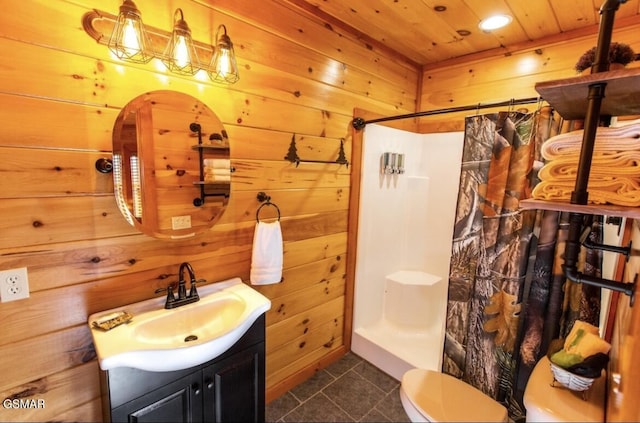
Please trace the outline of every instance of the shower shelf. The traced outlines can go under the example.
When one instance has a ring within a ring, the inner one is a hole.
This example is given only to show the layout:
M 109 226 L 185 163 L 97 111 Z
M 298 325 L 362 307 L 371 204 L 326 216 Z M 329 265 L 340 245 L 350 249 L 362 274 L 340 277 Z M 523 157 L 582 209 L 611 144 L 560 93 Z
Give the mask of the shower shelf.
M 420 271 L 412 271 L 402 270 L 390 274 L 386 276 L 387 280 L 404 285 L 413 286 L 430 286 L 440 282 L 442 278 L 432 274 L 426 272 Z
M 595 84 L 606 83 L 605 94 L 600 111 L 601 115 L 618 116 L 628 116 L 640 114 L 640 101 L 638 101 L 638 91 L 631 88 L 640 86 L 640 68 L 631 68 L 591 74 L 556 80 L 540 82 L 535 84 L 536 91 L 565 119 L 584 119 L 587 108 L 587 93 L 590 85 Z

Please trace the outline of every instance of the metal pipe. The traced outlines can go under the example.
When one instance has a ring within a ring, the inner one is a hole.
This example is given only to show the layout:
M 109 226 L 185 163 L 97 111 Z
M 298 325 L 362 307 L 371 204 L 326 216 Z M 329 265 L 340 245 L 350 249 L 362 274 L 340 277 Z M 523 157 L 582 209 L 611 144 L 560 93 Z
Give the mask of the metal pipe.
M 577 269 L 581 247 L 581 243 L 580 241 L 583 224 L 583 215 L 578 213 L 569 213 L 569 224 L 567 238 L 565 243 L 564 262 L 563 268 Z
M 366 124 L 411 118 L 451 113 L 465 111 L 469 111 L 490 108 L 516 105 L 537 103 L 541 101 L 541 97 L 531 97 L 533 98 L 513 99 L 508 101 L 471 105 L 425 111 L 393 116 L 378 118 L 370 120 L 364 120 L 363 118 L 357 117 L 352 120 L 352 125 L 356 130 L 360 130 L 364 128 Z
M 626 256 L 626 261 L 630 259 L 632 242 L 630 239 L 628 246 L 626 247 L 610 245 L 592 242 L 589 238 L 589 235 L 591 231 L 591 227 L 586 227 L 583 231 L 580 237 L 581 244 L 585 247 L 590 249 L 594 249 L 622 254 Z
M 587 188 L 597 128 L 599 123 L 601 103 L 607 83 L 597 83 L 589 86 L 587 110 L 585 117 L 585 125 L 575 185 L 571 198 L 571 203 L 585 205 L 588 201 L 588 195 Z M 629 304 L 633 305 L 635 294 L 636 280 L 630 284 L 584 275 L 577 270 L 578 259 L 580 251 L 583 222 L 582 214 L 576 213 L 569 213 L 569 229 L 565 249 L 563 272 L 566 278 L 576 283 L 582 283 L 625 293 L 631 297 Z M 615 14 L 621 3 L 625 4 L 626 0 L 606 0 L 600 10 L 601 16 L 595 61 L 592 67 L 592 73 L 607 71 L 609 66 L 608 56 L 612 33 Z
M 587 188 L 597 128 L 599 124 L 601 104 L 605 94 L 606 83 L 598 83 L 589 86 L 588 99 L 582 143 L 574 190 L 571 196 L 571 203 L 585 205 L 588 201 L 588 193 Z M 628 0 L 605 0 L 599 11 L 601 16 L 594 63 L 591 69 L 592 74 L 609 70 L 609 50 L 612 36 L 615 14 L 621 4 Z
M 637 281 L 637 275 L 632 283 L 626 283 L 585 275 L 580 272 L 579 273 L 575 267 L 569 267 L 565 265 L 562 266 L 565 277 L 575 283 L 582 283 L 612 290 L 620 292 L 630 296 L 630 305 L 633 306 Z
M 595 58 L 594 62 L 591 68 L 591 73 L 603 72 L 609 70 L 609 60 L 608 55 L 612 37 L 612 30 L 614 22 L 615 14 L 621 4 L 626 3 L 627 0 L 606 0 L 601 7 L 599 12 L 601 16 L 598 38 L 598 42 L 596 47 Z
M 605 90 L 606 83 L 598 83 L 589 86 L 587 108 L 583 133 L 583 137 L 578 165 L 575 185 L 571 197 L 571 203 L 574 204 L 586 205 L 588 201 L 588 193 L 587 189 L 596 135 L 600 117 L 600 109 Z

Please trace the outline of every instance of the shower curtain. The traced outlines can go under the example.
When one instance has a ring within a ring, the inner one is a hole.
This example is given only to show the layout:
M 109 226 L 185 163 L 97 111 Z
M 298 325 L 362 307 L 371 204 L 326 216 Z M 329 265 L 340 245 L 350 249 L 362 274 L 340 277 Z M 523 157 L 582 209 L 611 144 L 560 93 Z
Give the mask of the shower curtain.
M 546 322 L 550 336 L 557 337 L 561 323 L 565 326 L 573 318 L 563 311 L 576 303 L 568 300 L 573 297 L 562 292 L 564 280 L 560 275 L 548 296 L 529 295 L 530 290 L 539 288 L 533 281 L 534 263 L 538 264 L 537 270 L 553 269 L 554 257 L 561 253 L 562 226 L 560 216 L 531 210 L 519 211 L 519 200 L 530 197 L 531 190 L 537 181 L 536 170 L 541 165 L 540 146 L 548 137 L 557 133 L 559 128 L 550 109 L 546 108 L 535 113 L 505 112 L 467 117 L 465 124 L 465 136 L 450 269 L 443 371 L 463 379 L 509 408 L 510 416 L 517 421 L 524 415 L 520 387 L 525 385 L 532 367 L 522 366 L 519 352 L 527 327 L 520 317 L 527 304 L 522 301 L 543 297 L 544 306 L 531 306 L 532 313 L 527 314 L 532 320 L 541 319 Z M 527 338 L 526 352 L 537 358 L 545 347 L 541 339 Z M 572 288 L 570 281 L 564 289 L 568 293 L 576 291 L 590 302 L 593 295 L 589 287 L 584 295 L 582 285 Z M 553 240 L 553 255 L 544 250 L 537 252 L 531 246 L 550 244 L 549 237 Z M 542 223 L 555 220 L 558 226 L 549 225 L 539 243 L 535 234 L 540 233 Z M 549 302 L 562 304 L 559 309 L 547 307 Z M 545 321 L 550 314 L 554 314 L 554 321 Z
M 600 291 L 597 287 L 569 282 L 565 284 L 565 278 L 560 267 L 569 225 L 568 213 L 562 213 L 554 211 L 543 211 L 540 219 L 538 241 L 531 273 L 530 285 L 525 285 L 526 299 L 522 325 L 516 388 L 520 398 L 523 393 L 529 376 L 539 358 L 545 355 L 553 339 L 566 337 L 576 319 L 586 321 L 595 326 L 599 326 Z M 583 249 L 581 259 L 584 274 L 601 278 L 602 255 L 601 250 Z M 589 240 L 593 243 L 603 243 L 603 221 L 601 216 L 584 216 L 584 226 L 590 226 Z

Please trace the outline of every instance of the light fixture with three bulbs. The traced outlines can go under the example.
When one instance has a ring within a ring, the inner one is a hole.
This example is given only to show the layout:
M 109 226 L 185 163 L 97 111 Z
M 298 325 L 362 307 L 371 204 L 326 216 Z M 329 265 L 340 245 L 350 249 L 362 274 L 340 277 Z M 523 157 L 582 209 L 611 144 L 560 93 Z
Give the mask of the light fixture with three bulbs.
M 83 18 L 83 25 L 86 32 L 101 44 L 106 44 L 118 59 L 134 63 L 147 63 L 154 58 L 158 58 L 170 72 L 186 76 L 194 75 L 201 70 L 205 70 L 213 82 L 234 83 L 240 79 L 233 46 L 225 25 L 219 25 L 215 35 L 216 43 L 215 47 L 194 41 L 189 27 L 180 8 L 175 10 L 172 33 L 145 26 L 142 21 L 141 14 L 132 0 L 124 0 L 117 17 L 101 11 L 95 10 L 86 14 Z M 108 30 L 108 24 L 112 25 L 111 34 L 107 41 L 100 29 Z M 203 55 L 212 54 L 207 66 L 199 60 Z M 165 46 L 163 51 L 153 47 L 161 44 Z

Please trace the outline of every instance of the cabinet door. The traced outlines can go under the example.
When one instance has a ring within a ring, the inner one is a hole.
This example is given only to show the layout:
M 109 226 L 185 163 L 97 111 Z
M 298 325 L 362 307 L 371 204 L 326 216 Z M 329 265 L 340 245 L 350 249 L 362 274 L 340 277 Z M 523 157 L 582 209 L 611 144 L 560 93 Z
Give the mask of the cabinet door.
M 265 373 L 264 364 L 265 356 L 264 343 L 259 343 L 230 357 L 224 359 L 204 369 L 205 394 L 204 399 L 204 421 L 219 422 L 263 422 L 265 417 Z
M 202 422 L 202 399 L 201 372 L 197 372 L 175 381 L 124 404 L 112 410 L 112 421 L 117 422 L 193 422 Z

